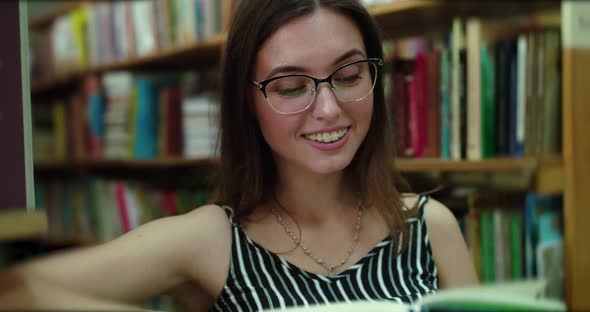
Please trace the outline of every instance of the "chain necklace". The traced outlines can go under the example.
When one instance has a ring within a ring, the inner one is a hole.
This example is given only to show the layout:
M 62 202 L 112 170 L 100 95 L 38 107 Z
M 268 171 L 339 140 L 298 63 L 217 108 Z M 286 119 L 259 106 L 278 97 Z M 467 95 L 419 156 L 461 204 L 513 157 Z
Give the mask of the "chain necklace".
M 334 271 L 338 268 L 346 263 L 350 258 L 358 241 L 361 225 L 362 211 L 361 202 L 359 201 L 357 217 L 357 221 L 352 241 L 344 257 L 339 261 L 335 264 L 328 264 L 320 257 L 315 256 L 311 252 L 293 232 L 287 226 L 282 218 L 278 213 L 274 207 L 275 206 L 271 207 L 271 211 L 275 216 L 279 224 L 285 229 L 286 233 L 290 236 L 294 243 L 302 249 L 305 255 L 309 256 L 311 258 L 318 264 L 324 267 L 328 272 L 329 277 L 335 275 Z M 280 207 L 285 210 L 278 200 L 275 197 L 275 200 Z

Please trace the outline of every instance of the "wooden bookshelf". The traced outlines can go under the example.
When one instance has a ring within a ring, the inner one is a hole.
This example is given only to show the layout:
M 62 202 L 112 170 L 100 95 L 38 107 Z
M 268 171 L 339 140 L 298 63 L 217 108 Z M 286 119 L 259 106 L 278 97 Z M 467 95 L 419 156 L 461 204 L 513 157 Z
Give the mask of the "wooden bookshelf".
M 449 161 L 437 159 L 397 159 L 395 165 L 401 172 L 423 172 L 498 173 L 519 171 L 532 173 L 531 190 L 544 194 L 564 194 L 564 222 L 565 288 L 568 309 L 581 310 L 590 309 L 589 285 L 590 271 L 587 267 L 590 262 L 590 251 L 584 240 L 590 235 L 589 227 L 585 224 L 590 217 L 590 210 L 585 209 L 587 198 L 585 192 L 590 186 L 590 146 L 588 138 L 588 122 L 584 120 L 589 114 L 588 100 L 590 96 L 585 84 L 589 79 L 590 52 L 587 45 L 584 49 L 571 47 L 563 52 L 563 156 L 543 160 L 510 158 L 478 161 Z M 558 0 L 473 1 L 463 0 L 399 0 L 393 3 L 369 7 L 369 11 L 384 30 L 386 37 L 398 37 L 424 33 L 447 27 L 455 16 L 506 17 L 539 12 L 539 16 L 522 27 L 532 29 L 541 25 L 559 27 L 575 19 L 561 19 L 559 14 L 554 14 L 563 4 Z M 114 70 L 152 70 L 190 64 L 195 67 L 218 62 L 225 40 L 225 35 L 219 35 L 206 42 L 171 49 L 119 62 L 92 67 L 58 78 L 33 84 L 32 91 L 33 96 L 40 96 L 77 83 L 86 75 Z M 162 168 L 213 167 L 218 164 L 216 159 L 190 159 L 170 158 L 169 159 L 138 161 L 131 160 L 111 161 L 99 160 L 69 163 L 59 162 L 40 162 L 35 165 L 36 172 L 72 170 L 77 171 L 87 168 L 112 169 L 132 169 L 146 170 Z M 53 11 L 30 22 L 30 30 L 38 30 L 46 27 L 58 16 L 78 6 L 78 3 L 64 3 Z M 12 223 L 26 216 L 16 216 L 9 219 L 0 214 L 0 239 L 15 237 L 20 229 L 5 227 L 3 222 Z M 507 28 L 493 28 L 488 36 L 494 38 L 521 31 L 511 26 Z M 41 225 L 30 225 L 32 231 L 40 231 Z
M 11 241 L 25 239 L 42 236 L 46 234 L 48 229 L 47 218 L 44 211 L 27 212 L 23 209 L 13 210 L 0 211 L 0 241 Z

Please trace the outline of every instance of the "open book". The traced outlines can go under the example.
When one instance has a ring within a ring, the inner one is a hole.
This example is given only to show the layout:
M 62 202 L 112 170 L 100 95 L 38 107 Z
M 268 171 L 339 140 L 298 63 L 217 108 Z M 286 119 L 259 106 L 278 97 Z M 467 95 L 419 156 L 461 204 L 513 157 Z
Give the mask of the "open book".
M 341 312 L 364 311 L 387 312 L 396 311 L 468 311 L 565 311 L 567 306 L 561 301 L 540 297 L 545 287 L 545 281 L 521 281 L 515 282 L 493 284 L 470 288 L 460 288 L 440 291 L 434 294 L 425 296 L 412 305 L 383 301 L 377 302 L 359 301 L 351 303 L 343 303 L 317 306 L 309 308 L 294 308 L 287 311 Z

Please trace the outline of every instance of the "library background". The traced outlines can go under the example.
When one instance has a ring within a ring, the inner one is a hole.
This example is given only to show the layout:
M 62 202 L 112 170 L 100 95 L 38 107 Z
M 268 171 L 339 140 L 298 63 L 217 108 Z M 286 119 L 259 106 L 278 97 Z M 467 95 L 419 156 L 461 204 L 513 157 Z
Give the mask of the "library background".
M 186 212 L 209 201 L 216 165 L 217 105 L 216 82 L 221 52 L 237 0 L 82 1 L 21 1 L 1 4 L 4 45 L 0 73 L 6 101 L 16 102 L 2 109 L 0 128 L 3 147 L 0 210 L 0 266 L 5 267 L 12 263 L 54 251 L 108 241 L 150 220 Z M 583 192 L 590 189 L 590 127 L 585 119 L 590 118 L 590 92 L 585 82 L 590 80 L 590 4 L 583 1 L 511 1 L 363 0 L 383 31 L 385 56 L 384 75 L 387 101 L 393 111 L 397 158 L 391 160 L 418 192 L 442 186 L 434 197 L 447 204 L 457 217 L 483 283 L 545 278 L 552 296 L 563 300 L 570 309 L 590 309 L 590 270 L 590 249 L 584 240 L 590 237 L 590 213 Z M 160 309 L 175 310 L 169 298 L 162 297 L 145 304 Z

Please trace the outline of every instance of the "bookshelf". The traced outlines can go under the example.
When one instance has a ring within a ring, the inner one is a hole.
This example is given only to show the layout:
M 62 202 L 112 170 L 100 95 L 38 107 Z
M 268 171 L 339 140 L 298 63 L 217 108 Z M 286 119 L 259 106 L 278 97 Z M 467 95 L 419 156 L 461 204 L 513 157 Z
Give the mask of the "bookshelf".
M 563 155 L 540 160 L 532 158 L 500 158 L 478 161 L 454 161 L 435 159 L 396 159 L 395 166 L 403 172 L 432 172 L 487 173 L 519 171 L 532 173 L 531 189 L 542 194 L 564 194 L 565 250 L 565 284 L 568 308 L 573 309 L 590 309 L 590 298 L 585 296 L 590 290 L 587 284 L 590 274 L 585 267 L 590 261 L 590 251 L 583 243 L 590 231 L 584 223 L 590 218 L 590 211 L 583 208 L 586 201 L 584 191 L 590 188 L 590 166 L 585 160 L 590 159 L 590 144 L 584 135 L 590 131 L 588 123 L 583 119 L 590 115 L 590 109 L 587 104 L 590 95 L 584 85 L 590 71 L 590 48 L 585 44 L 582 48 L 575 46 L 564 46 L 563 53 L 562 93 L 563 113 Z M 454 16 L 504 17 L 533 12 L 540 12 L 536 19 L 520 22 L 519 27 L 495 28 L 485 36 L 496 37 L 543 25 L 570 27 L 561 24 L 575 19 L 560 16 L 563 12 L 556 14 L 565 2 L 553 0 L 549 1 L 487 1 L 402 0 L 369 7 L 369 11 L 384 30 L 386 37 L 399 37 L 423 33 L 439 29 L 446 29 Z M 189 64 L 194 68 L 217 63 L 225 40 L 225 34 L 220 34 L 204 42 L 158 51 L 144 56 L 87 68 L 34 84 L 31 89 L 33 97 L 40 97 L 71 87 L 88 75 L 116 70 L 146 70 L 166 68 Z M 212 168 L 218 163 L 212 158 L 195 159 L 167 158 L 146 161 L 124 160 L 91 160 L 67 163 L 56 161 L 36 163 L 34 168 L 38 172 L 57 172 L 67 170 L 78 173 L 87 169 L 121 169 L 148 170 L 166 168 L 201 167 Z M 59 6 L 53 11 L 30 22 L 29 26 L 32 31 L 46 28 L 55 18 L 81 4 L 71 3 Z

